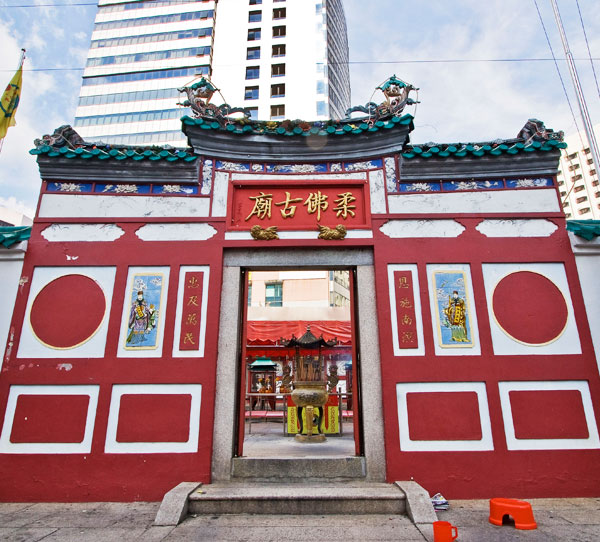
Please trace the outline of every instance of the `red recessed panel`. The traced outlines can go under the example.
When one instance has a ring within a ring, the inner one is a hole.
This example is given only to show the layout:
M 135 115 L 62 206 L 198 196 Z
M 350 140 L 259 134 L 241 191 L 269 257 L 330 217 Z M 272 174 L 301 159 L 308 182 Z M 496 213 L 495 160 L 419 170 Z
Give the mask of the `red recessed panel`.
M 17 402 L 10 439 L 11 443 L 81 443 L 84 438 L 89 400 L 89 396 L 85 395 L 19 395 Z
M 30 317 L 31 326 L 38 339 L 49 346 L 57 348 L 71 348 L 85 342 L 96 332 L 102 321 L 106 310 L 106 304 L 103 292 L 99 285 L 92 279 L 86 276 L 73 274 L 60 277 L 47 284 L 37 295 L 32 305 Z
M 568 310 L 565 300 L 560 290 L 552 281 L 540 274 L 528 271 L 519 271 L 504 277 L 495 288 L 493 296 L 493 312 L 498 323 L 510 336 L 519 341 L 529 344 L 543 344 L 558 338 L 567 324 Z
M 116 441 L 121 442 L 187 442 L 189 438 L 189 431 L 191 400 L 191 394 L 146 394 L 142 395 L 126 394 L 121 397 Z
M 409 428 L 409 433 L 411 440 L 431 441 L 436 440 L 481 440 L 482 434 L 477 393 L 473 392 L 425 392 L 421 393 L 407 393 L 407 405 Z
M 584 439 L 589 437 L 581 395 L 578 390 L 541 390 L 539 391 L 509 391 L 515 434 L 516 439 Z

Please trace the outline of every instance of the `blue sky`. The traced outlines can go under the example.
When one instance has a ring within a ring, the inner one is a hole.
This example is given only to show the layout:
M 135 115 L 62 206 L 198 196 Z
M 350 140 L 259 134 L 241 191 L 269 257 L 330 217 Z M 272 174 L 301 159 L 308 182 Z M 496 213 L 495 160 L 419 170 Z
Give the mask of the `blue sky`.
M 479 141 L 514 137 L 529 117 L 542 119 L 548 127 L 570 134 L 577 131 L 553 61 L 501 62 L 471 62 L 475 60 L 552 58 L 533 0 L 437 0 L 405 2 L 401 0 L 343 0 L 348 24 L 353 106 L 381 98 L 372 91 L 392 73 L 420 88 L 418 106 L 409 110 L 415 117 L 415 130 L 411 137 L 413 142 L 440 142 Z M 44 7 L 39 4 L 60 3 L 81 3 L 89 0 L 0 0 L 0 86 L 7 84 L 16 69 L 21 46 L 27 49 L 23 88 L 16 126 L 9 130 L 0 157 L 0 206 L 8 206 L 32 215 L 37 203 L 40 181 L 34 157 L 28 154 L 34 139 L 64 124 L 72 124 L 83 70 L 62 68 L 82 68 L 85 62 L 96 10 L 95 6 Z M 593 123 L 600 123 L 600 98 L 593 75 L 575 0 L 558 0 L 572 52 L 575 58 Z M 600 16 L 596 0 L 578 0 L 593 58 L 600 59 Z M 549 0 L 537 0 L 556 58 L 565 59 Z M 559 59 L 559 66 L 578 124 L 582 125 L 566 63 Z M 9 8 L 2 6 L 38 4 L 36 8 Z M 596 71 L 600 78 L 600 61 L 595 61 Z

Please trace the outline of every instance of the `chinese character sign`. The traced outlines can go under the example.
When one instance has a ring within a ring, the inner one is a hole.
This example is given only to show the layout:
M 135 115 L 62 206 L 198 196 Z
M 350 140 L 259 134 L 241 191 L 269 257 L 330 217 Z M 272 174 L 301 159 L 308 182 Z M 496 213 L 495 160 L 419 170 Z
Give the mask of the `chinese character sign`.
M 179 350 L 199 350 L 200 344 L 201 307 L 203 280 L 203 272 L 190 272 L 184 273 L 183 300 L 181 330 L 179 340 Z
M 338 184 L 321 184 L 317 186 L 303 183 L 291 184 L 283 187 L 267 183 L 259 185 L 255 183 L 234 185 L 232 204 L 228 226 L 235 229 L 248 229 L 257 224 L 264 228 L 275 226 L 280 228 L 297 229 L 305 228 L 310 229 L 316 228 L 318 223 L 332 227 L 340 223 L 349 228 L 369 227 L 370 216 L 365 201 L 366 182 L 352 184 L 348 183 Z
M 396 307 L 398 331 L 398 340 L 400 349 L 410 349 L 418 347 L 418 342 L 416 316 L 415 310 L 413 286 L 412 271 L 408 270 L 394 271 L 394 278 L 396 301 Z

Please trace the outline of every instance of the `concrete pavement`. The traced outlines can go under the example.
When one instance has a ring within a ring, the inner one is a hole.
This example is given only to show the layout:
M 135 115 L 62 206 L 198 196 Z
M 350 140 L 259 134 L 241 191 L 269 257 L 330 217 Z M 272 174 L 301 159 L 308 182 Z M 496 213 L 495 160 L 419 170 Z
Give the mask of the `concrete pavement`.
M 235 541 L 361 541 L 421 541 L 431 539 L 427 532 L 422 533 L 406 516 L 380 515 L 329 516 L 325 515 L 229 515 L 189 517 L 176 527 L 157 527 L 152 525 L 160 503 L 38 503 L 34 504 L 12 503 L 0 503 L 0 540 L 24 542 L 68 542 L 103 542 L 141 540 L 145 542 L 186 540 Z M 592 499 L 530 499 L 538 526 L 535 531 L 520 531 L 511 526 L 496 527 L 488 523 L 488 500 L 450 501 L 450 510 L 438 513 L 438 519 L 449 521 L 458 527 L 458 541 L 492 542 L 497 541 L 544 541 L 595 542 L 600 539 L 600 498 Z

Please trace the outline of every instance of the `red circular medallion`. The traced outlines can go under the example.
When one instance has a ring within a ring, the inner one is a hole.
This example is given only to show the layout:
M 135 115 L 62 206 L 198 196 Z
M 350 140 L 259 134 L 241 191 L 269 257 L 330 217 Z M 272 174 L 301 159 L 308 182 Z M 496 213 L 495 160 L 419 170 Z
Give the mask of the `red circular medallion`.
M 104 317 L 106 307 L 106 303 L 103 291 L 95 281 L 87 276 L 73 274 L 60 277 L 52 281 L 42 288 L 36 297 L 32 305 L 30 315 L 30 322 L 35 336 L 43 343 L 50 347 L 66 349 L 75 347 L 91 338 L 100 326 Z
M 555 341 L 561 334 L 567 325 L 568 309 L 565 299 L 558 287 L 546 277 L 538 273 L 529 271 L 519 271 L 502 278 L 494 290 L 492 303 L 494 316 L 497 322 L 504 332 L 517 341 L 532 345 L 540 345 Z

